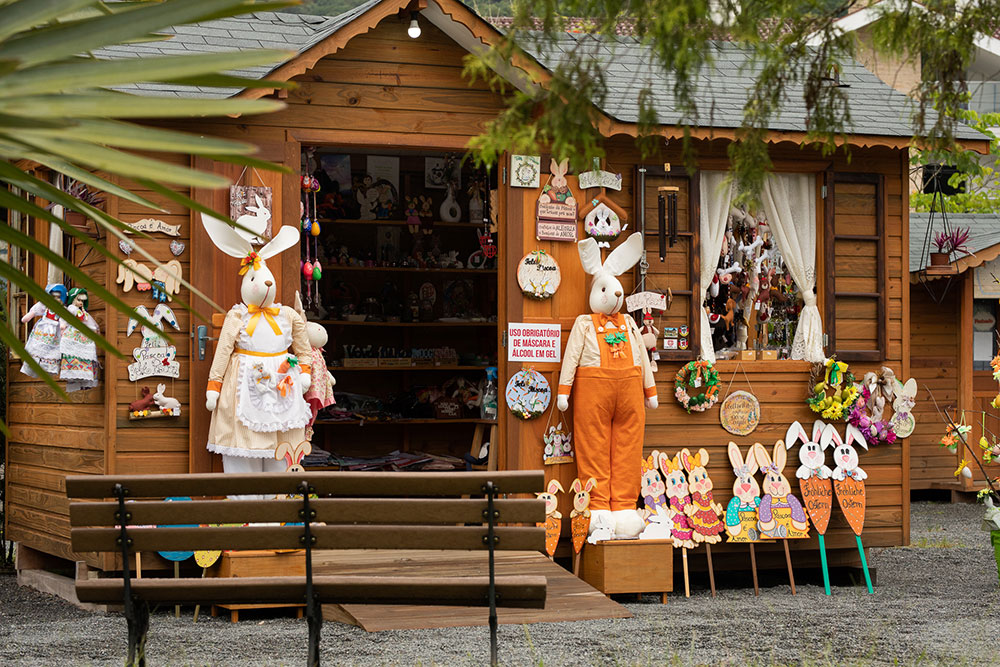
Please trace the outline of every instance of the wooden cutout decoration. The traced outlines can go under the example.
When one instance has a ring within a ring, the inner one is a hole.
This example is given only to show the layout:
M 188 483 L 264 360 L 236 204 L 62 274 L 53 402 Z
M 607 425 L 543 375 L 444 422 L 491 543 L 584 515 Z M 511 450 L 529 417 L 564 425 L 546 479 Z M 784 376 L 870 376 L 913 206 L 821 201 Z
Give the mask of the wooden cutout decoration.
M 199 550 L 194 552 L 195 561 L 200 567 L 205 568 L 211 567 L 221 556 L 222 550 Z
M 154 282 L 162 283 L 162 291 L 165 295 L 165 299 L 158 300 L 172 300 L 171 295 L 179 293 L 182 274 L 182 266 L 178 260 L 171 260 L 152 270 L 146 265 L 131 259 L 126 259 L 119 264 L 115 283 L 122 285 L 123 292 L 130 292 L 134 286 L 140 292 L 152 290 Z
M 640 539 L 670 539 L 674 523 L 674 512 L 670 507 L 666 497 L 666 487 L 660 472 L 658 462 L 660 455 L 655 449 L 650 455 L 641 461 L 641 471 L 642 477 L 641 490 L 644 506 L 642 511 L 645 527 L 640 535 Z
M 272 237 L 271 224 L 273 205 L 273 195 L 271 187 L 261 186 L 250 186 L 232 185 L 230 189 L 230 218 L 237 223 L 237 228 L 242 227 L 252 230 L 253 234 L 249 241 L 256 245 L 262 245 L 268 242 Z
M 695 541 L 710 544 L 720 543 L 723 526 L 719 518 L 723 511 L 722 506 L 714 501 L 712 491 L 714 486 L 706 470 L 709 458 L 709 452 L 703 448 L 693 455 L 686 447 L 680 451 L 681 462 L 688 474 L 688 485 L 692 502 L 686 510 L 694 530 L 693 537 Z
M 169 248 L 171 252 L 174 256 L 179 256 L 185 251 L 186 245 L 182 241 L 172 240 L 169 244 Z
M 180 236 L 180 225 L 170 225 L 161 220 L 150 218 L 146 218 L 132 223 L 127 223 L 128 229 L 123 230 L 127 233 L 132 233 L 132 230 L 146 233 L 161 232 L 174 237 Z
M 833 487 L 838 503 L 855 535 L 869 594 L 874 592 L 861 538 L 864 524 L 866 505 L 866 491 L 864 481 L 868 475 L 858 464 L 858 454 L 852 444 L 857 443 L 867 449 L 867 444 L 863 436 L 857 428 L 849 424 L 846 433 L 846 439 L 841 439 L 838 431 L 831 425 L 824 431 L 823 438 L 834 444 L 833 458 L 837 465 L 833 472 Z
M 168 560 L 176 562 L 182 561 L 192 557 L 195 551 L 158 551 L 159 555 Z M 164 501 L 171 502 L 176 502 L 191 501 L 191 497 L 167 497 Z M 176 525 L 170 524 L 171 527 L 185 528 L 198 527 L 198 525 L 194 524 Z
M 833 425 L 826 425 L 820 420 L 814 421 L 812 437 L 807 437 L 804 429 L 798 421 L 793 422 L 786 433 L 786 448 L 791 449 L 796 443 L 801 443 L 798 454 L 800 465 L 796 473 L 799 482 L 805 508 L 809 517 L 816 529 L 819 543 L 825 590 L 827 595 L 831 595 L 825 545 L 825 537 L 831 516 L 833 491 L 831 481 L 832 472 L 825 462 L 825 449 L 829 446 L 829 442 L 823 435 L 827 429 L 833 429 Z
M 808 518 L 800 501 L 791 491 L 790 483 L 783 473 L 787 454 L 783 441 L 779 440 L 775 444 L 773 451 L 774 460 L 761 443 L 755 443 L 753 449 L 756 460 L 763 475 L 763 492 L 761 504 L 759 509 L 761 537 L 765 539 L 808 539 Z
M 551 399 L 551 390 L 548 380 L 540 373 L 532 369 L 522 369 L 511 376 L 506 387 L 505 396 L 508 408 L 514 415 L 523 420 L 533 419 L 541 415 L 548 409 Z
M 513 187 L 528 188 L 535 188 L 539 187 L 540 181 L 540 170 L 541 160 L 540 156 L 526 155 L 511 155 L 511 184 Z
M 917 381 L 911 377 L 905 384 L 896 380 L 895 395 L 893 401 L 894 417 L 892 422 L 894 432 L 898 438 L 905 438 L 910 436 L 915 428 L 915 419 L 913 412 L 917 390 Z
M 545 541 L 546 551 L 552 560 L 558 543 L 561 529 L 561 514 L 558 510 L 558 502 L 557 493 L 565 492 L 558 480 L 553 479 L 548 482 L 545 492 L 535 493 L 537 497 L 545 501 L 546 521 L 536 525 L 545 527 Z
M 610 248 L 610 242 L 618 238 L 622 232 L 627 229 L 627 212 L 602 193 L 591 199 L 581 212 L 584 218 L 584 231 L 598 242 L 598 246 L 604 248 Z
M 745 461 L 738 445 L 730 441 L 728 448 L 728 453 L 735 477 L 733 491 L 733 497 L 729 502 L 726 509 L 726 530 L 728 534 L 727 542 L 746 543 L 753 543 L 761 541 L 758 526 L 758 508 L 761 502 L 760 487 L 755 477 L 758 468 L 752 447 L 748 448 Z
M 648 291 L 643 291 L 627 296 L 625 302 L 625 310 L 631 313 L 642 310 L 646 308 L 662 311 L 666 310 L 668 307 L 667 295 L 656 292 Z
M 655 452 L 657 456 L 657 461 L 664 479 L 666 496 L 670 507 L 674 512 L 673 527 L 671 532 L 675 547 L 692 549 L 696 546 L 693 536 L 693 530 L 688 519 L 688 510 L 691 505 L 687 478 L 678 454 L 672 459 L 664 452 Z
M 540 300 L 551 298 L 557 291 L 561 281 L 561 273 L 558 264 L 552 255 L 543 250 L 534 250 L 525 255 L 520 261 L 517 270 L 517 278 L 520 289 L 525 296 Z
M 575 196 L 569 186 L 566 178 L 569 168 L 568 158 L 558 163 L 553 159 L 550 164 L 550 177 L 539 196 L 536 208 L 536 237 L 540 240 L 565 241 L 576 241 L 578 204 Z
M 274 456 L 276 460 L 284 460 L 286 463 L 286 472 L 303 472 L 305 468 L 300 464 L 304 457 L 311 453 L 312 447 L 310 441 L 304 441 L 293 447 L 289 442 L 282 442 L 277 445 Z
M 139 326 L 143 337 L 140 347 L 133 349 L 133 356 L 136 361 L 128 366 L 130 382 L 148 377 L 157 376 L 179 378 L 180 363 L 175 360 L 176 350 L 160 333 L 144 324 L 140 326 L 138 318 L 131 318 L 127 325 L 126 336 L 131 336 Z M 179 325 L 171 308 L 163 303 L 157 305 L 152 315 L 142 304 L 136 308 L 135 312 L 150 322 L 163 328 L 168 324 L 179 331 Z
M 760 414 L 760 407 L 758 399 L 752 394 L 746 391 L 739 390 L 728 395 L 723 401 L 720 408 L 720 422 L 724 429 L 732 434 L 742 436 L 748 435 L 754 431 L 759 424 Z
M 574 575 L 579 575 L 580 553 L 588 537 L 591 513 L 589 509 L 590 493 L 597 485 L 596 478 L 590 477 L 584 485 L 579 478 L 575 479 L 571 485 L 571 491 L 573 495 L 573 510 L 571 510 L 571 531 L 574 554 L 573 571 Z
M 622 188 L 622 174 L 605 171 L 600 169 L 600 158 L 594 158 L 593 161 L 594 166 L 592 171 L 584 172 L 579 175 L 579 187 L 582 189 L 587 189 L 599 187 L 603 189 L 608 187 L 619 192 Z
M 553 465 L 574 462 L 574 456 L 571 442 L 572 440 L 572 432 L 563 430 L 563 425 L 561 421 L 557 426 L 550 426 L 547 432 L 543 435 L 544 449 L 544 465 Z

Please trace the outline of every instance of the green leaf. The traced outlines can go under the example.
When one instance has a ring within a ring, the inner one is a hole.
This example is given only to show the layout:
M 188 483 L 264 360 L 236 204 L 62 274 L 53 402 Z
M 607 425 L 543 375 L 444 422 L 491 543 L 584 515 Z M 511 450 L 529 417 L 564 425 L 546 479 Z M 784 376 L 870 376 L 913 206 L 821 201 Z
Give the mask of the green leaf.
M 80 121 L 69 128 L 32 128 L 23 134 L 68 138 L 83 142 L 90 142 L 111 146 L 150 151 L 161 151 L 204 155 L 253 153 L 257 151 L 257 147 L 248 143 L 208 136 L 204 136 L 108 120 L 89 119 Z M 4 121 L 0 117 L 0 125 Z
M 94 0 L 33 0 L 29 2 L 17 2 L 0 7 L 0 42 L 11 36 L 52 20 L 83 7 L 94 4 Z
M 37 156 L 36 159 L 39 163 L 74 179 L 98 189 L 105 193 L 113 195 L 148 208 L 154 211 L 162 212 L 166 210 L 153 202 L 100 177 L 93 173 L 60 159 L 47 156 Z
M 166 118 L 237 115 L 267 113 L 284 108 L 284 104 L 275 100 L 213 99 L 193 99 L 140 96 L 107 91 L 84 94 L 50 95 L 0 99 L 0 113 L 36 118 Z

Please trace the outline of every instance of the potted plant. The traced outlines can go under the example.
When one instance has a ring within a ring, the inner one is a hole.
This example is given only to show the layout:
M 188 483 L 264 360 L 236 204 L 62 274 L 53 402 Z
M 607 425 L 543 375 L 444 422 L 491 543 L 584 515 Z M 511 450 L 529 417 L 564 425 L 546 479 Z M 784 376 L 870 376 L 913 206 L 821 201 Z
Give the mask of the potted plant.
M 100 206 L 105 202 L 101 192 L 91 190 L 84 184 L 75 180 L 71 180 L 68 187 L 65 190 L 67 194 L 85 203 L 95 207 Z M 71 226 L 84 233 L 93 235 L 96 231 L 96 227 L 91 226 L 89 218 L 82 213 L 66 209 L 64 212 L 64 221 Z
M 941 266 L 950 264 L 951 260 L 951 255 L 955 253 L 961 253 L 969 255 L 973 254 L 967 245 L 970 234 L 970 230 L 967 226 L 966 228 L 957 228 L 948 232 L 940 232 L 935 235 L 934 242 L 937 252 L 930 252 L 930 266 Z

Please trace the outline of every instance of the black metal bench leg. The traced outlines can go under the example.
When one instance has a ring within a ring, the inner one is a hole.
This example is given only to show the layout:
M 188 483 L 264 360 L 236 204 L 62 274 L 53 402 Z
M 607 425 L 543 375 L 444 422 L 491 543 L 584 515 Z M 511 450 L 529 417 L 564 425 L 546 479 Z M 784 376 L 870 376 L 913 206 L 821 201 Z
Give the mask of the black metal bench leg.
M 311 667 L 319 667 L 320 663 L 320 644 L 322 624 L 322 613 L 321 606 L 313 598 L 307 604 L 307 619 L 309 636 L 308 655 L 308 665 Z
M 149 625 L 149 607 L 147 602 L 143 600 L 133 599 L 126 612 L 126 618 L 128 629 L 128 656 L 125 667 L 145 667 L 146 663 L 145 656 L 146 641 Z
M 487 535 L 489 560 L 489 618 L 490 640 L 490 667 L 496 667 L 498 663 L 497 633 L 498 623 L 496 607 L 495 570 L 495 547 L 497 538 L 494 531 L 496 518 L 494 502 L 496 490 L 492 481 L 487 481 L 484 488 L 487 498 L 487 513 L 488 531 Z
M 316 542 L 315 537 L 311 535 L 311 522 L 317 514 L 310 508 L 309 495 L 312 491 L 307 482 L 303 481 L 298 486 L 302 494 L 303 506 L 299 513 L 303 521 L 303 535 L 299 538 L 305 549 L 306 599 L 306 613 L 309 633 L 308 660 L 309 667 L 320 667 L 320 643 L 322 623 L 322 610 L 313 589 L 312 574 L 312 548 Z

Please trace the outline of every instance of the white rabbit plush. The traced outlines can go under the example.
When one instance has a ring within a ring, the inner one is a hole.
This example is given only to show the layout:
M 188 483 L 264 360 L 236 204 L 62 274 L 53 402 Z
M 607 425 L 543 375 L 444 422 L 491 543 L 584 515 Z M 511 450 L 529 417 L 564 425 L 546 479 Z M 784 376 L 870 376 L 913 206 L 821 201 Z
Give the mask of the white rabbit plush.
M 830 423 L 821 436 L 825 447 L 831 444 L 835 446 L 833 457 L 836 464 L 832 474 L 833 479 L 841 481 L 848 477 L 861 481 L 867 479 L 867 473 L 859 467 L 859 454 L 852 444 L 857 443 L 867 450 L 868 446 L 864 436 L 857 427 L 848 424 L 846 432 L 846 441 L 842 438 L 834 426 Z
M 560 374 L 557 406 L 562 412 L 568 409 L 572 389 L 576 408 L 573 429 L 577 444 L 578 475 L 584 479 L 593 477 L 598 481 L 591 498 L 592 529 L 609 523 L 603 515 L 614 512 L 613 526 L 617 538 L 637 537 L 644 523 L 635 508 L 641 485 L 641 463 L 645 417 L 643 401 L 650 410 L 657 407 L 655 381 L 639 328 L 630 316 L 620 312 L 625 296 L 624 288 L 617 277 L 637 263 L 643 252 L 643 237 L 636 232 L 614 249 L 603 263 L 597 243 L 592 237 L 578 242 L 578 248 L 584 271 L 593 276 L 589 300 L 592 313 L 578 316 L 569 337 Z
M 205 405 L 212 413 L 207 449 L 223 456 L 223 468 L 227 472 L 279 471 L 285 469 L 275 458 L 275 450 L 281 442 L 301 442 L 306 439 L 304 429 L 311 415 L 303 395 L 311 385 L 311 351 L 304 319 L 292 308 L 274 303 L 277 287 L 276 279 L 266 264 L 266 260 L 299 243 L 299 229 L 283 225 L 268 244 L 255 251 L 252 243 L 258 229 L 237 229 L 219 219 L 203 215 L 202 222 L 209 237 L 222 252 L 241 259 L 242 302 L 230 309 L 223 325 L 210 371 Z
M 821 479 L 829 479 L 833 473 L 825 463 L 825 449 L 830 443 L 822 440 L 822 435 L 827 426 L 820 420 L 815 420 L 811 440 L 806 434 L 805 430 L 798 421 L 794 422 L 787 431 L 785 441 L 786 448 L 789 449 L 797 443 L 801 442 L 798 456 L 801 464 L 796 472 L 796 477 L 800 479 L 808 479 L 817 476 Z

